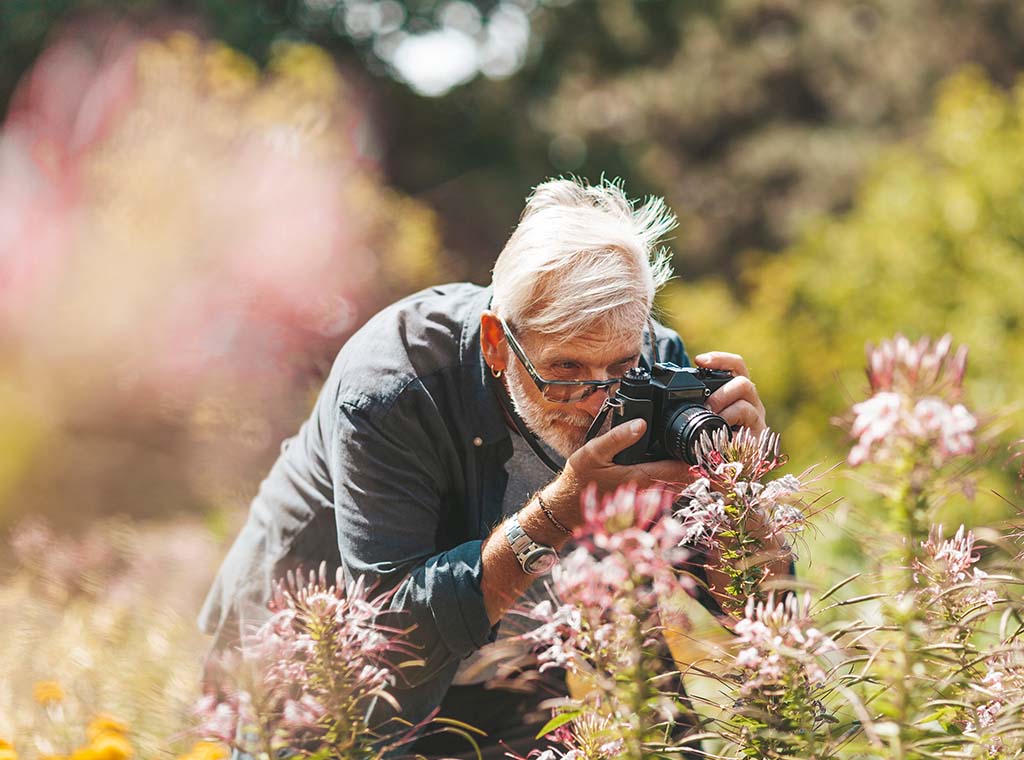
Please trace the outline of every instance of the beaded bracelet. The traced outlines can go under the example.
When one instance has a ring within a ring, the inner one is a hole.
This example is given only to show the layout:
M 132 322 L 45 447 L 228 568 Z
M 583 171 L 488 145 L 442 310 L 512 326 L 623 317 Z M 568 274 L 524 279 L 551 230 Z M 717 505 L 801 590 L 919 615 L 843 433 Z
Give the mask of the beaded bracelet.
M 541 493 L 538 491 L 535 495 L 538 502 L 544 514 L 555 527 L 563 533 L 570 536 L 574 533 L 570 530 L 555 517 L 551 509 L 547 506 L 542 498 Z

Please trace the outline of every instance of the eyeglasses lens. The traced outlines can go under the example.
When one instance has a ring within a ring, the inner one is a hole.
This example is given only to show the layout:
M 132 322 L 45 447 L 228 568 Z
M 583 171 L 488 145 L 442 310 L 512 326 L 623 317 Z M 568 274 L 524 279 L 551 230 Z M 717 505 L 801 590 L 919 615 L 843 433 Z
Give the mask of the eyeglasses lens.
M 609 396 L 614 395 L 619 385 L 617 381 L 611 386 L 604 388 L 588 384 L 550 385 L 545 387 L 543 394 L 547 400 L 560 403 L 571 403 L 583 400 L 587 398 L 599 389 L 607 392 Z

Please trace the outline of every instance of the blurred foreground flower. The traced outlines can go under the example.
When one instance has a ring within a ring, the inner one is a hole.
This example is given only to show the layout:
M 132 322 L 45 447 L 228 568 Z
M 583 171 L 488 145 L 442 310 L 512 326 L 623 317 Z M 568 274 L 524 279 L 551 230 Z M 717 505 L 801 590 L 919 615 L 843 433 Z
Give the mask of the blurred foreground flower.
M 178 757 L 178 760 L 227 760 L 230 754 L 229 749 L 223 744 L 216 742 L 211 742 L 201 741 L 195 743 L 191 749 L 186 753 Z
M 583 500 L 584 523 L 576 534 L 576 547 L 553 568 L 549 584 L 554 598 L 517 612 L 541 623 L 522 637 L 537 647 L 541 668 L 556 666 L 572 670 L 596 667 L 613 673 L 619 665 L 630 662 L 634 643 L 628 638 L 629 620 L 645 629 L 657 627 L 659 604 L 670 609 L 674 596 L 693 588 L 692 580 L 679 574 L 690 551 L 680 546 L 683 526 L 670 515 L 671 493 L 661 489 L 638 490 L 635 486 L 625 486 L 602 500 L 592 487 Z
M 569 670 L 574 701 L 553 720 L 563 728 L 547 737 L 566 748 L 565 752 L 549 748 L 547 757 L 588 758 L 636 757 L 646 743 L 666 745 L 679 715 L 687 710 L 680 700 L 674 665 L 661 632 L 668 620 L 675 629 L 684 630 L 688 623 L 679 613 L 679 595 L 688 595 L 696 586 L 684 570 L 690 550 L 680 545 L 685 531 L 681 522 L 671 515 L 671 493 L 663 489 L 640 490 L 628 485 L 601 500 L 594 489 L 588 491 L 583 501 L 584 524 L 576 533 L 577 546 L 553 569 L 549 587 L 553 597 L 518 613 L 535 620 L 539 626 L 521 636 L 535 648 L 541 669 L 558 666 Z
M 33 697 L 37 703 L 45 706 L 51 704 L 59 702 L 64 699 L 64 692 L 58 681 L 41 681 L 34 684 L 33 689 Z
M 199 701 L 195 707 L 201 736 L 222 742 L 258 758 L 275 758 L 282 750 L 298 750 L 315 756 L 377 758 L 414 739 L 414 729 L 406 727 L 384 735 L 367 727 L 365 720 L 371 703 L 379 698 L 400 709 L 390 693 L 398 678 L 399 658 L 412 662 L 412 650 L 401 640 L 405 632 L 378 624 L 375 620 L 387 610 L 388 596 L 372 598 L 361 580 L 346 585 L 339 575 L 329 584 L 323 564 L 318 576 L 312 572 L 306 581 L 293 572 L 278 584 L 270 605 L 272 617 L 254 634 L 243 641 L 240 659 L 229 655 L 220 669 L 229 679 Z

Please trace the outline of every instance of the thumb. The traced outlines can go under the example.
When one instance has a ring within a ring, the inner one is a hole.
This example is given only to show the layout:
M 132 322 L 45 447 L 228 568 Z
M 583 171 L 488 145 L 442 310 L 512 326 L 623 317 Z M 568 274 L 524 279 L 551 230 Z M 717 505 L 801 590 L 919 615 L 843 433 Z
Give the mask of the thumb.
M 590 443 L 591 453 L 599 462 L 608 463 L 618 454 L 641 439 L 647 427 L 644 419 L 635 419 L 630 422 L 613 427 L 606 433 L 596 438 Z

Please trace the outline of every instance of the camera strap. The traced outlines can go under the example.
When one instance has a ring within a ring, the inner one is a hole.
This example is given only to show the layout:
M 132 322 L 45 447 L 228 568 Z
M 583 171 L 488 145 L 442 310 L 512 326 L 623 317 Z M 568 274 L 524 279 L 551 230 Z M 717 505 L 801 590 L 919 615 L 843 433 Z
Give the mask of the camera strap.
M 492 379 L 492 383 L 495 387 L 495 393 L 501 406 L 516 430 L 546 467 L 555 475 L 561 474 L 562 469 L 546 452 L 512 406 L 511 401 L 504 385 L 500 380 Z
M 602 406 L 587 432 L 586 439 L 588 442 L 596 436 L 605 422 L 612 409 L 621 408 L 622 402 L 609 396 L 605 400 Z

